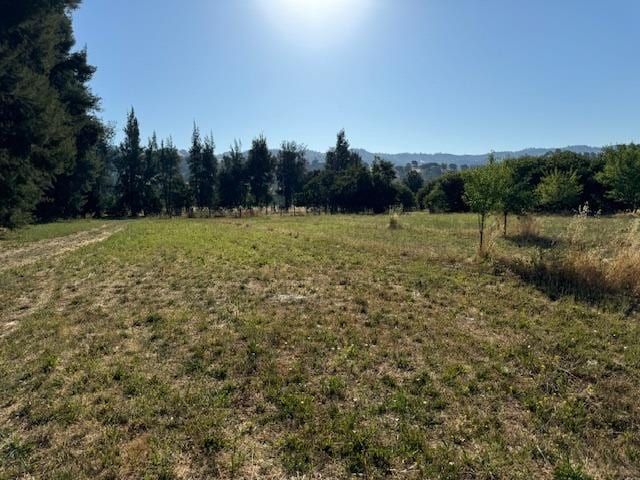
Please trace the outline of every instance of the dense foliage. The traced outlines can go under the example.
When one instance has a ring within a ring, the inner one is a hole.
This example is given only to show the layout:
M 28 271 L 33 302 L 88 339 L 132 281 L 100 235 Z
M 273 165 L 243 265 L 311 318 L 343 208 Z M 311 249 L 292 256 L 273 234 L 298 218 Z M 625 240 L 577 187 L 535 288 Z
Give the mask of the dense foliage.
M 53 1 L 22 0 L 18 2 L 3 2 L 0 24 L 0 225 L 13 226 L 29 221 L 35 216 L 46 219 L 62 216 L 75 216 L 86 213 L 90 197 L 103 168 L 100 155 L 107 131 L 94 115 L 99 102 L 86 85 L 95 71 L 88 63 L 85 51 L 72 52 L 74 41 L 69 11 L 78 6 L 78 0 L 59 0 Z

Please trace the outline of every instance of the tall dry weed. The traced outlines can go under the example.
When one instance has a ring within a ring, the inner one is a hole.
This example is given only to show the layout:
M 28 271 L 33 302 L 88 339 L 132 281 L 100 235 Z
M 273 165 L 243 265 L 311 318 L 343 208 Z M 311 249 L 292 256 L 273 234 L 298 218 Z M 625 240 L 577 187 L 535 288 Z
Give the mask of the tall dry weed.
M 517 274 L 523 279 L 536 285 L 551 296 L 572 295 L 590 301 L 599 302 L 614 298 L 640 298 L 640 219 L 635 221 L 627 233 L 614 245 L 614 251 L 605 256 L 605 250 L 601 248 L 588 248 L 584 242 L 585 234 L 590 225 L 587 216 L 578 215 L 572 219 L 564 235 L 564 243 L 569 249 L 565 252 L 553 250 L 549 251 L 538 250 L 529 257 L 494 257 L 497 266 L 506 268 Z
M 632 227 L 619 244 L 614 255 L 610 260 L 606 262 L 606 276 L 608 281 L 618 289 L 628 291 L 636 295 L 640 296 L 640 219 L 636 219 L 633 223 Z

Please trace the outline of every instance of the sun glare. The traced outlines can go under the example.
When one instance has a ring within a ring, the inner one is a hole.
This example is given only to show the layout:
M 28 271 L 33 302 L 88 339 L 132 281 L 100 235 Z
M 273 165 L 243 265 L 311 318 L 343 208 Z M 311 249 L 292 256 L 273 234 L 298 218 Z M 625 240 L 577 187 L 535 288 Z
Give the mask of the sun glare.
M 269 21 L 280 34 L 299 45 L 304 45 L 314 47 L 326 47 L 347 40 L 349 36 L 355 33 L 369 12 L 372 0 L 256 0 Z

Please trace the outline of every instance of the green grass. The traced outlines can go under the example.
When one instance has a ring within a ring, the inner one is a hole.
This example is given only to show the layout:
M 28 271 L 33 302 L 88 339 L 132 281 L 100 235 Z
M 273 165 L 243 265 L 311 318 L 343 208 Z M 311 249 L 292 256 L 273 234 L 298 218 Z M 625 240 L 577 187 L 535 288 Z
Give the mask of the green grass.
M 564 296 L 554 301 L 541 289 L 474 257 L 477 239 L 473 215 L 401 215 L 401 229 L 389 230 L 387 216 L 322 216 L 195 220 L 143 220 L 128 222 L 107 239 L 55 256 L 45 255 L 29 265 L 0 272 L 0 478 L 279 478 L 305 474 L 309 477 L 344 478 L 359 475 L 368 478 L 636 478 L 640 476 L 640 317 L 627 309 L 605 308 Z M 611 245 L 632 223 L 626 218 L 590 219 L 580 241 L 590 247 Z M 91 222 L 46 225 L 22 238 L 39 239 L 96 228 Z M 554 239 L 566 238 L 569 218 L 543 217 L 541 235 Z M 498 238 L 495 248 L 501 255 L 529 255 L 541 247 Z M 0 242 L 2 249 L 14 249 L 15 238 Z M 570 249 L 560 240 L 548 248 Z
M 24 244 L 41 240 L 56 238 L 76 233 L 94 228 L 98 228 L 105 223 L 105 221 L 90 219 L 85 220 L 63 221 L 54 223 L 30 225 L 20 229 L 6 231 L 0 238 L 0 245 L 15 245 Z

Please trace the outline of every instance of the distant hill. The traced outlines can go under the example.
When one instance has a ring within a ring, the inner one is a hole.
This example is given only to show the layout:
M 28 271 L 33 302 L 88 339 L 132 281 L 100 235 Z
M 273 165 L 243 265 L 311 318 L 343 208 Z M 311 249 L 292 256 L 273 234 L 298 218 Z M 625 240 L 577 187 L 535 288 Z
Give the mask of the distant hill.
M 371 163 L 376 155 L 397 165 L 403 166 L 414 161 L 419 164 L 434 163 L 441 163 L 472 166 L 482 164 L 486 162 L 488 154 L 472 155 L 460 155 L 444 153 L 434 153 L 430 154 L 420 153 L 402 153 L 396 154 L 376 153 L 372 153 L 362 149 L 355 149 L 367 163 Z M 507 158 L 517 158 L 525 156 L 541 156 L 553 151 L 558 150 L 570 151 L 578 153 L 599 153 L 602 148 L 579 145 L 577 146 L 569 146 L 562 148 L 530 148 L 518 151 L 506 151 L 494 152 L 496 159 L 501 160 Z M 314 155 L 318 153 L 313 151 Z
M 395 154 L 383 153 L 373 153 L 363 149 L 354 149 L 363 159 L 366 163 L 371 164 L 376 156 L 392 162 L 394 165 L 401 166 L 414 162 L 420 165 L 431 163 L 444 164 L 467 165 L 471 166 L 480 165 L 486 162 L 488 154 L 473 155 L 475 154 L 461 155 L 442 153 L 399 153 Z M 501 160 L 507 158 L 517 158 L 525 156 L 541 156 L 556 150 L 571 151 L 577 153 L 600 153 L 602 148 L 583 145 L 575 145 L 561 148 L 529 148 L 517 151 L 506 151 L 494 152 L 496 159 Z M 306 155 L 307 160 L 311 166 L 317 168 L 324 163 L 325 152 L 309 150 Z M 185 160 L 188 155 L 187 150 L 180 150 L 180 154 Z M 185 161 L 183 161 L 182 169 L 184 174 L 189 172 Z M 278 150 L 272 150 L 272 153 L 277 154 Z M 222 154 L 217 155 L 221 159 Z

